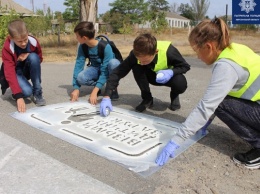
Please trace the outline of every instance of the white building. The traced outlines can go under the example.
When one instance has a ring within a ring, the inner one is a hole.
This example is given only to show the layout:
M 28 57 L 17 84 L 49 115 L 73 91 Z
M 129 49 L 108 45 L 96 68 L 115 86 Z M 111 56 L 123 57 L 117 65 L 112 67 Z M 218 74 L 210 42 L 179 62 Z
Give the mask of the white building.
M 171 12 L 167 12 L 166 14 L 166 18 L 165 19 L 167 20 L 169 27 L 174 28 L 186 28 L 190 27 L 190 20 L 176 13 Z
M 170 28 L 189 28 L 190 26 L 190 20 L 184 17 L 179 15 L 179 14 L 171 12 L 166 12 L 166 16 L 165 18 Z M 137 26 L 140 28 L 150 29 L 151 27 L 151 23 L 149 22 L 144 23 L 146 24 L 141 24 Z

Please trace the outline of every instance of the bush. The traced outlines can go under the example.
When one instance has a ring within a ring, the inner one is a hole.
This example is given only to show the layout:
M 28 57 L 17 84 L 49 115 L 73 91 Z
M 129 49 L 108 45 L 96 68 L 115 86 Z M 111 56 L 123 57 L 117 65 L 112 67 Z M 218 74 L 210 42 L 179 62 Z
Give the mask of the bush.
M 19 16 L 13 12 L 11 12 L 10 15 L 4 15 L 0 17 L 1 28 L 0 29 L 0 46 L 2 49 L 5 40 L 8 34 L 8 30 L 7 28 L 10 21 L 14 20 L 19 18 Z

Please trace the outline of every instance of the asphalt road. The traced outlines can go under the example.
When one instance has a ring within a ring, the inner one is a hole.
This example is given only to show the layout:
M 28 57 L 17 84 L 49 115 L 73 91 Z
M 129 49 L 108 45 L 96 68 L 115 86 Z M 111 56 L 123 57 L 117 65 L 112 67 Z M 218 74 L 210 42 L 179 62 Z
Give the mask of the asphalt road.
M 260 186 L 259 182 L 260 170 L 251 171 L 235 165 L 230 158 L 238 151 L 247 151 L 250 147 L 239 139 L 219 120 L 215 119 L 209 128 L 209 134 L 182 154 L 177 158 L 169 162 L 160 170 L 146 178 L 140 176 L 115 163 L 47 134 L 13 118 L 9 114 L 16 111 L 15 102 L 10 99 L 11 93 L 9 89 L 6 94 L 0 98 L 1 117 L 0 128 L 0 194 L 19 193 L 60 193 L 64 194 L 107 193 L 147 194 L 178 193 L 247 193 L 251 194 L 260 193 Z M 186 60 L 192 65 L 191 69 L 186 75 L 188 82 L 188 90 L 180 96 L 182 108 L 174 112 L 167 108 L 170 102 L 170 89 L 165 87 L 151 87 L 154 99 L 154 107 L 143 113 L 179 122 L 183 122 L 193 108 L 202 96 L 211 76 L 211 68 L 204 65 L 198 59 L 187 57 Z M 42 83 L 44 95 L 48 105 L 69 101 L 69 95 L 72 90 L 72 74 L 74 66 L 74 61 L 64 63 L 42 63 Z M 141 101 L 140 92 L 133 78 L 132 72 L 120 81 L 119 90 L 120 99 L 112 104 L 118 107 L 133 110 Z M 80 100 L 87 100 L 92 87 L 82 87 Z M 36 107 L 33 103 L 27 100 L 27 108 Z

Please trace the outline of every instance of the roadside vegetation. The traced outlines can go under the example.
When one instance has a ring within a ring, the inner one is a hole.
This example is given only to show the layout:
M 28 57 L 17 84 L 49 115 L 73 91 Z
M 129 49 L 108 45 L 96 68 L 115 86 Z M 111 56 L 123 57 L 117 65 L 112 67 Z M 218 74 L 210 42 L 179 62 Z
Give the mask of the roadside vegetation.
M 52 62 L 65 61 L 69 61 L 67 62 L 75 61 L 78 42 L 77 44 L 76 38 L 74 34 L 68 35 L 62 35 L 60 38 L 61 46 L 58 46 L 58 39 L 57 35 L 51 35 L 43 37 L 39 37 L 42 46 L 44 57 L 44 61 L 47 62 L 54 61 Z M 188 29 L 173 29 L 173 32 L 167 32 L 160 34 L 155 35 L 158 40 L 164 40 L 171 41 L 174 46 L 180 51 L 182 55 L 187 56 L 196 56 L 196 55 L 190 46 L 188 42 Z M 244 44 L 248 46 L 253 49 L 256 53 L 260 54 L 260 33 L 252 31 L 243 31 L 231 30 L 232 41 L 238 43 Z M 113 40 L 121 52 L 124 58 L 126 58 L 131 50 L 132 49 L 133 41 L 139 32 L 133 32 L 130 34 L 125 35 L 121 34 L 106 34 L 112 40 Z
M 167 0 L 131 0 L 117 0 L 109 4 L 111 9 L 96 19 L 102 23 L 109 24 L 110 29 L 107 28 L 108 25 L 100 25 L 99 34 L 107 34 L 110 39 L 114 41 L 124 57 L 128 55 L 132 47 L 133 39 L 140 33 L 145 30 L 136 28 L 136 24 L 143 24 L 146 22 L 151 22 L 151 27 L 150 31 L 156 36 L 158 40 L 167 40 L 172 42 L 184 56 L 195 55 L 188 43 L 187 37 L 190 29 L 187 27 L 182 29 L 174 28 L 170 29 L 165 18 L 164 12 L 175 12 L 191 20 L 190 24 L 192 28 L 199 21 L 205 18 L 210 18 L 206 15 L 209 4 L 209 0 L 190 0 L 192 4 L 182 4 L 178 5 L 174 3 L 170 6 Z M 7 25 L 12 20 L 20 18 L 26 22 L 29 32 L 39 40 L 43 50 L 44 58 L 44 62 L 53 61 L 74 61 L 76 56 L 77 46 L 77 42 L 74 34 L 73 29 L 80 19 L 80 0 L 65 0 L 64 4 L 67 8 L 64 13 L 58 12 L 53 13 L 49 7 L 46 13 L 41 10 L 36 10 L 37 17 L 27 17 L 23 18 L 13 10 L 8 15 L 4 15 L 0 17 L 1 26 L 0 31 L 0 50 L 7 35 Z M 234 42 L 242 43 L 252 48 L 255 52 L 260 53 L 260 44 L 259 40 L 260 36 L 259 29 L 254 25 L 238 25 L 230 29 Z M 8 11 L 0 6 L 0 11 Z M 64 24 L 69 23 L 69 27 Z

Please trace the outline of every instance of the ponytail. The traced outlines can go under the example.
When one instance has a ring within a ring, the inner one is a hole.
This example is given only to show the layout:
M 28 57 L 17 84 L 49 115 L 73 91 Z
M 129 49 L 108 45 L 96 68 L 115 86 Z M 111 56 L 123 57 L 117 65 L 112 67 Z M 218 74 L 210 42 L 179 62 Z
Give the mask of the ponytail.
M 219 50 L 223 50 L 230 45 L 230 36 L 229 31 L 227 26 L 223 20 L 219 18 L 215 18 L 212 20 L 204 20 L 197 25 L 191 32 L 189 36 L 189 42 L 197 46 L 198 47 L 200 47 L 207 42 L 212 41 L 216 42 L 218 44 L 218 48 Z
M 212 23 L 219 27 L 221 35 L 220 34 L 219 49 L 221 49 L 222 50 L 230 45 L 230 36 L 228 28 L 226 24 L 222 19 L 216 17 L 212 20 L 211 21 Z

